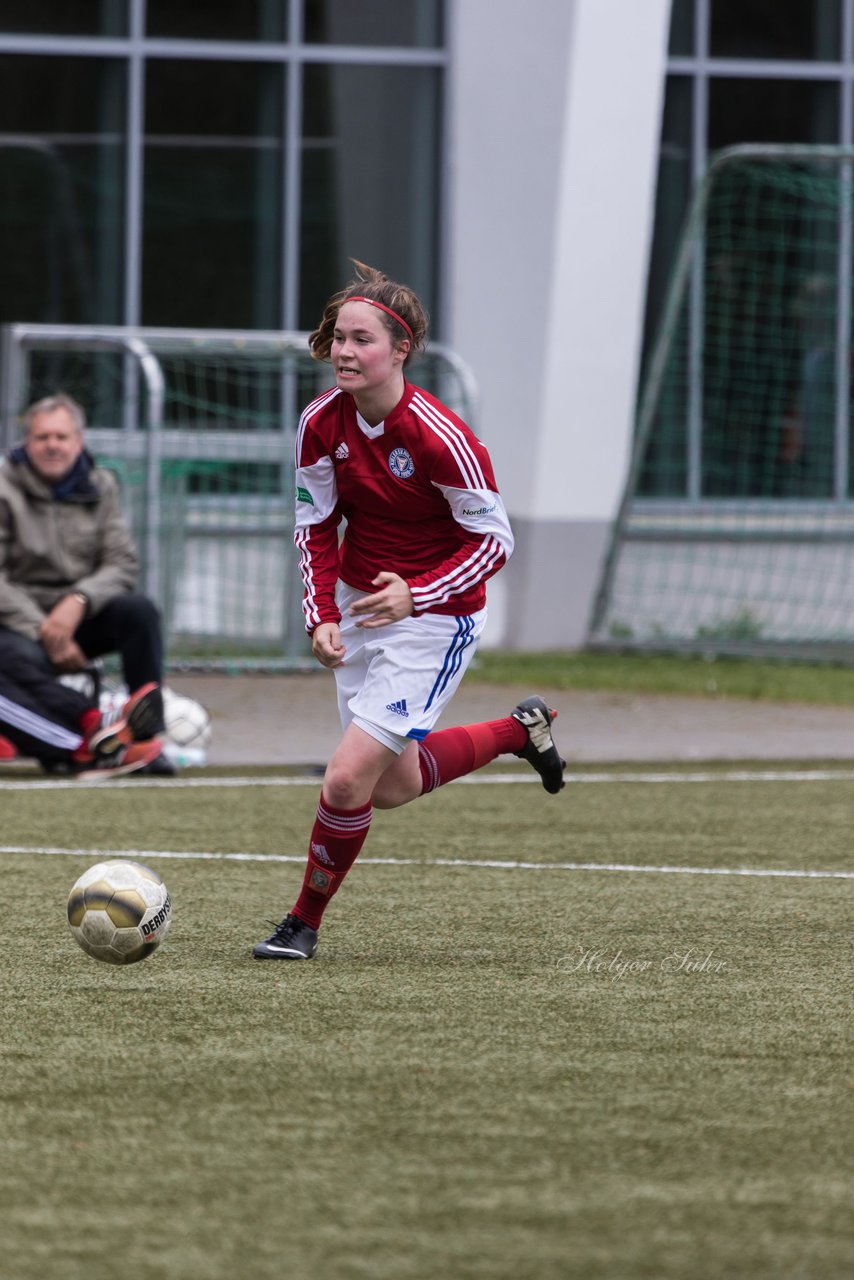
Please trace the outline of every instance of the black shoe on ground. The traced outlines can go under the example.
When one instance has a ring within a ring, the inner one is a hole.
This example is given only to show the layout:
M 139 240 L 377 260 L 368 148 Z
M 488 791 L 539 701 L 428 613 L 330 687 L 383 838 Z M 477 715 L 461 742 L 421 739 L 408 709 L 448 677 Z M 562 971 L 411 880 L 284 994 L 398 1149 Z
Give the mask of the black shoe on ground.
M 318 932 L 290 913 L 277 925 L 273 934 L 255 946 L 253 953 L 254 958 L 263 959 L 301 960 L 313 958 L 317 948 Z
M 140 774 L 146 776 L 173 777 L 177 776 L 178 770 L 174 763 L 161 751 L 152 761 L 139 770 Z
M 558 713 L 550 709 L 540 696 L 534 695 L 524 700 L 511 712 L 511 716 L 526 728 L 529 740 L 525 748 L 514 754 L 530 763 L 539 775 L 547 792 L 556 795 L 565 785 L 563 771 L 566 762 L 560 757 L 552 733 L 552 723 Z
M 81 770 L 82 766 L 70 759 L 59 759 L 48 761 L 40 761 L 40 766 L 44 774 L 52 777 L 63 778 L 76 778 Z

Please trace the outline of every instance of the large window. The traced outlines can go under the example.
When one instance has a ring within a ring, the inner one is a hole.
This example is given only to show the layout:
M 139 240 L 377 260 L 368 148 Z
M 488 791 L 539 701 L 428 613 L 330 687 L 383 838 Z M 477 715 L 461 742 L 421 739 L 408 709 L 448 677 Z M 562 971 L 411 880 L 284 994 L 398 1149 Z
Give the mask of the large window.
M 31 0 L 4 0 L 0 9 L 0 31 L 9 34 L 40 34 L 82 36 L 93 35 L 123 36 L 127 34 L 129 11 L 128 0 L 43 0 L 36 4 Z
M 150 59 L 147 64 L 144 161 L 142 322 L 154 327 L 278 328 L 281 286 L 283 69 L 276 64 Z
M 305 39 L 311 42 L 346 45 L 438 47 L 442 40 L 442 0 L 358 0 L 304 0 Z
M 121 323 L 123 315 L 123 285 L 126 143 L 126 67 L 115 59 L 0 54 L 0 254 L 0 324 L 15 321 L 69 323 Z
M 710 0 L 709 50 L 712 57 L 725 58 L 836 61 L 842 56 L 841 0 Z
M 439 260 L 443 172 L 439 157 L 445 64 L 443 0 L 244 0 L 39 0 L 3 0 L 0 17 L 0 321 L 144 325 L 162 327 L 293 329 L 314 327 L 324 299 L 350 277 L 352 256 L 406 279 L 424 294 L 440 337 Z
M 317 65 L 306 68 L 302 173 L 302 245 L 318 264 L 318 270 L 303 274 L 299 314 L 301 328 L 315 327 L 326 299 L 340 284 L 342 264 L 354 258 L 381 268 L 397 279 L 403 278 L 419 292 L 431 313 L 436 303 L 433 265 L 437 257 L 438 206 L 435 176 L 438 164 L 440 80 L 432 68 L 385 68 L 379 75 L 374 67 Z
M 145 18 L 147 35 L 151 36 L 192 40 L 279 41 L 286 39 L 288 5 L 280 0 L 203 0 L 146 0 Z
M 804 164 L 775 179 L 773 168 L 734 170 L 714 186 L 703 224 L 693 226 L 694 253 L 677 321 L 670 306 L 670 351 L 664 409 L 655 420 L 641 484 L 647 496 L 674 498 L 840 499 L 852 496 L 847 473 L 853 444 L 847 439 L 850 378 L 843 352 L 851 334 L 850 315 L 841 306 L 843 276 L 851 272 L 850 168 Z M 646 387 L 654 350 L 662 351 L 668 293 L 691 200 L 717 156 L 727 148 L 747 144 L 851 146 L 854 141 L 854 0 L 674 0 L 641 380 Z

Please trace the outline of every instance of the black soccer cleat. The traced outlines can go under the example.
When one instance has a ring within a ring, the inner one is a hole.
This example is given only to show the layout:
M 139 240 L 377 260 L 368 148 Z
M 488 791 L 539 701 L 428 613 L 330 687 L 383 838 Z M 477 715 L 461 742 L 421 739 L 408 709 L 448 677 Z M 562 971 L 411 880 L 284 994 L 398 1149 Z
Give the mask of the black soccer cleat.
M 146 776 L 151 776 L 169 778 L 177 776 L 178 770 L 176 766 L 165 753 L 161 752 L 156 756 L 140 770 L 140 773 Z
M 256 945 L 253 951 L 254 958 L 263 959 L 302 960 L 313 958 L 317 949 L 318 932 L 294 915 L 289 913 L 276 927 L 274 932 L 268 938 Z
M 514 754 L 530 763 L 540 776 L 545 790 L 556 795 L 566 784 L 562 774 L 567 763 L 560 757 L 552 733 L 552 723 L 558 713 L 549 708 L 542 697 L 535 695 L 524 700 L 511 712 L 511 716 L 526 728 L 529 740 L 524 749 Z

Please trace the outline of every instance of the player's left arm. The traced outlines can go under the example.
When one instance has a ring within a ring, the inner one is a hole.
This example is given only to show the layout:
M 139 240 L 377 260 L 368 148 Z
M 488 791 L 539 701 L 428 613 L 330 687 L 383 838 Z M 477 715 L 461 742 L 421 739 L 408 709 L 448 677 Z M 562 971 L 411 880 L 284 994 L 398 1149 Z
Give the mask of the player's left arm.
M 350 613 L 358 618 L 358 626 L 368 628 L 382 627 L 452 598 L 493 575 L 506 562 L 513 550 L 513 535 L 500 495 L 491 490 L 463 490 L 448 486 L 439 486 L 457 522 L 468 535 L 456 552 L 430 572 L 408 580 L 394 573 L 381 571 L 372 582 L 377 591 L 356 601 L 350 608 Z
M 514 538 L 506 510 L 498 490 L 487 487 L 465 488 L 434 482 L 447 502 L 455 521 L 465 532 L 465 539 L 453 555 L 429 572 L 408 580 L 414 612 L 419 613 L 469 590 L 497 573 L 511 556 L 514 548 Z

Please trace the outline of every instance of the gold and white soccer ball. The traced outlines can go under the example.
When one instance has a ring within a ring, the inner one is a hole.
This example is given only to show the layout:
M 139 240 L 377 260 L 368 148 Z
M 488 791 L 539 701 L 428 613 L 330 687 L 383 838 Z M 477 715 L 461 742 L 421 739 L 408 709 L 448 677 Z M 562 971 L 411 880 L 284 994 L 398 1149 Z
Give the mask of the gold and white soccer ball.
M 135 861 L 115 859 L 96 864 L 81 875 L 71 889 L 67 904 L 67 918 L 74 938 L 90 957 L 112 964 L 131 964 L 145 959 L 159 947 L 169 931 L 172 915 L 171 899 L 164 882 L 154 871 Z

